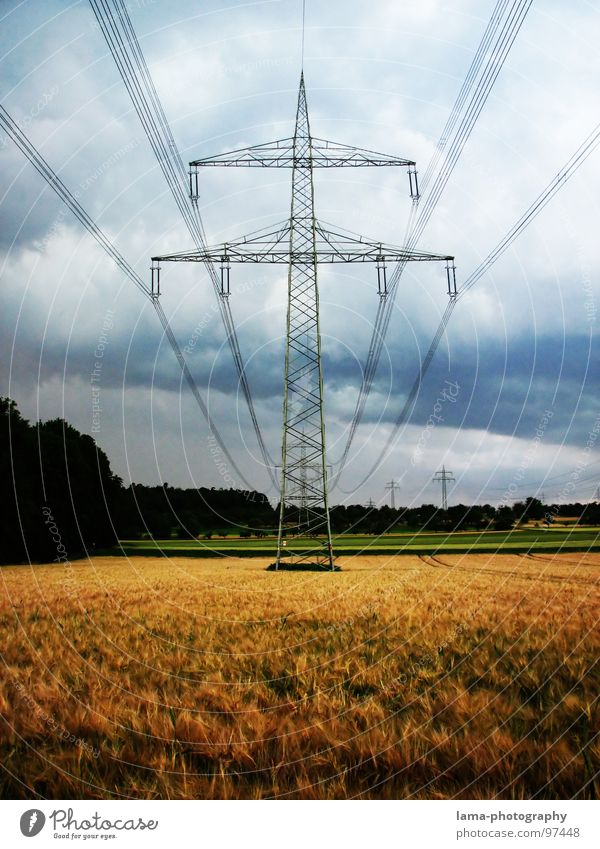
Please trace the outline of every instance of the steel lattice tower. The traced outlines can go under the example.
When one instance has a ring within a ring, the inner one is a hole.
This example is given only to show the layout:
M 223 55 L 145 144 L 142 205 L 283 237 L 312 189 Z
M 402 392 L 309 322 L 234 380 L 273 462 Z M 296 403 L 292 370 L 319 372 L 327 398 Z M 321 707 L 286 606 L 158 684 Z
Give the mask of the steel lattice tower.
M 314 565 L 331 570 L 335 569 L 329 516 L 326 450 L 323 408 L 323 386 L 317 270 L 319 263 L 374 263 L 377 268 L 377 290 L 381 299 L 387 298 L 386 262 L 446 261 L 448 290 L 451 297 L 456 297 L 453 257 L 394 246 L 327 225 L 315 217 L 314 168 L 400 166 L 408 168 L 410 193 L 413 200 L 418 198 L 417 175 L 414 161 L 321 139 L 311 135 L 303 72 L 300 79 L 294 136 L 190 162 L 190 195 L 197 202 L 199 169 L 207 166 L 292 168 L 291 212 L 286 221 L 220 245 L 153 258 L 152 292 L 160 292 L 160 262 L 219 263 L 221 268 L 221 298 L 230 297 L 230 267 L 232 263 L 277 263 L 286 265 L 288 289 L 284 378 L 284 399 L 280 508 L 276 569 L 284 562 L 301 567 Z
M 290 258 L 288 272 L 288 297 L 284 386 L 284 415 L 277 566 L 281 559 L 284 530 L 289 520 L 309 534 L 324 534 L 324 550 L 306 553 L 307 557 L 319 564 L 333 568 L 333 561 L 327 490 L 327 480 L 319 308 L 312 146 L 303 72 L 300 83 L 292 152 L 293 158 L 290 228 Z
M 432 480 L 435 482 L 441 482 L 442 486 L 442 501 L 441 508 L 443 511 L 447 511 L 447 482 L 453 482 L 455 479 L 452 472 L 445 469 L 444 464 L 441 471 L 436 472 Z

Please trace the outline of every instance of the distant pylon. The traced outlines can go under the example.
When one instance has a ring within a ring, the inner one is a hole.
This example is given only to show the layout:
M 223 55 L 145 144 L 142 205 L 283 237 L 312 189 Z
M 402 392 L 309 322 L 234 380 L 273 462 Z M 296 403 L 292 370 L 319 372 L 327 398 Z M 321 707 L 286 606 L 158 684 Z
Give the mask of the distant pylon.
M 385 485 L 386 490 L 390 490 L 391 496 L 391 508 L 395 510 L 395 490 L 400 489 L 400 485 L 393 479 Z
M 455 481 L 455 479 L 452 472 L 446 470 L 444 464 L 441 471 L 436 472 L 433 481 L 442 483 L 442 500 L 441 509 L 446 512 L 448 508 L 447 503 L 447 482 L 451 481 Z

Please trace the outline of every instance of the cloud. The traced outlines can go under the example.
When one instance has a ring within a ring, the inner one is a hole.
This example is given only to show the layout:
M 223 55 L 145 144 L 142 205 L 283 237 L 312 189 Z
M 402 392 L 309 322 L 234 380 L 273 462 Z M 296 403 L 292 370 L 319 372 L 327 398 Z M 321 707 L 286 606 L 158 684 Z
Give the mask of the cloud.
M 99 438 L 120 474 L 149 482 L 165 473 L 170 483 L 217 478 L 199 433 L 205 432 L 152 310 L 69 215 L 11 143 L 1 144 L 0 263 L 3 295 L 2 330 L 3 394 L 11 393 L 28 415 L 56 415 L 61 395 L 73 422 L 90 432 L 87 386 L 107 309 L 115 312 L 103 367 L 103 391 L 110 414 Z M 485 464 L 513 470 L 550 397 L 555 412 L 536 474 L 560 455 L 562 472 L 582 443 L 596 408 L 597 354 L 594 334 L 600 291 L 596 242 L 598 156 L 593 157 L 457 308 L 393 461 L 407 470 L 406 493 L 426 494 L 424 466 L 410 467 L 410 458 L 443 382 L 450 377 L 461 385 L 461 396 L 427 443 L 433 467 L 445 456 L 468 467 L 474 479 L 459 492 L 485 498 Z M 2 101 L 145 280 L 152 255 L 190 248 L 190 242 L 90 9 L 51 2 L 26 9 L 5 4 Z M 590 131 L 600 74 L 594 62 L 600 22 L 590 8 L 553 3 L 531 11 L 422 239 L 422 248 L 456 255 L 459 284 L 478 265 Z M 463 1 L 373 4 L 352 0 L 341 18 L 335 4 L 308 4 L 305 65 L 313 133 L 418 160 L 422 175 L 492 10 Z M 166 5 L 139 1 L 128 7 L 184 160 L 292 134 L 299 68 L 299 10 L 291 0 L 198 9 L 181 0 Z M 383 357 L 348 475 L 348 486 L 358 485 L 389 433 L 446 304 L 443 268 L 413 264 L 403 275 Z M 217 416 L 247 473 L 267 481 L 253 457 L 247 419 L 208 277 L 200 265 L 164 267 L 162 302 L 182 347 L 190 343 L 189 363 L 201 387 L 210 388 Z M 378 300 L 373 268 L 323 268 L 320 279 L 327 418 L 333 458 L 338 457 L 353 408 Z M 270 452 L 279 453 L 286 270 L 233 268 L 231 304 Z M 316 174 L 317 213 L 321 218 L 392 243 L 402 243 L 410 204 L 405 176 L 397 170 L 348 170 Z M 289 208 L 290 171 L 215 169 L 201 176 L 201 209 L 209 242 L 215 243 L 286 218 Z M 179 397 L 180 411 L 172 421 L 173 399 Z M 384 482 L 373 477 L 373 498 Z M 369 483 L 355 497 L 369 498 Z

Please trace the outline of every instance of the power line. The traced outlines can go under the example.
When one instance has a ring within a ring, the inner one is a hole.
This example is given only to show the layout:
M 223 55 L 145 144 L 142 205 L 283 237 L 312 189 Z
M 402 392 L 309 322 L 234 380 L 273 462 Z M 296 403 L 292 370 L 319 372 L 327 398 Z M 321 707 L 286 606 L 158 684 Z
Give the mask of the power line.
M 356 487 L 358 488 L 366 483 L 373 473 L 379 466 L 388 452 L 401 426 L 409 419 L 412 409 L 420 388 L 442 338 L 455 306 L 456 300 L 450 300 L 447 306 L 425 356 L 420 365 L 419 370 L 400 412 L 387 439 L 386 443 L 372 467 Z
M 0 122 L 3 128 L 16 145 L 60 198 L 86 228 L 98 243 L 144 295 L 150 298 L 150 289 L 130 266 L 113 244 L 82 207 L 78 200 L 76 195 L 71 192 L 22 131 L 4 107 L 0 103 Z
M 147 286 L 106 235 L 91 218 L 79 202 L 76 196 L 67 187 L 19 127 L 4 107 L 0 103 L 0 125 L 48 184 L 116 264 L 131 281 L 152 303 L 157 313 L 186 380 L 192 390 L 195 399 L 208 424 L 211 431 L 228 461 L 249 490 L 253 489 L 244 476 L 233 459 L 223 439 L 210 414 L 169 325 L 167 318 L 158 301 L 152 294 L 151 289 Z
M 111 9 L 109 0 L 90 0 L 90 4 L 103 34 L 106 42 L 178 208 L 194 242 L 199 249 L 206 245 L 205 238 L 196 196 L 190 205 L 186 192 L 187 184 L 186 171 L 150 73 L 126 7 L 123 0 L 113 0 L 120 26 Z M 211 280 L 229 345 L 262 457 L 273 486 L 277 486 L 273 470 L 273 461 L 268 453 L 259 425 L 241 351 L 229 300 L 223 294 L 215 269 L 207 262 L 205 267 Z
M 509 247 L 522 231 L 528 226 L 600 144 L 600 122 L 592 131 L 568 161 L 544 189 L 508 232 L 459 288 L 457 298 L 459 299 L 474 286 L 477 282 Z
M 592 153 L 600 143 L 600 124 L 598 124 L 578 149 L 518 221 L 458 290 L 457 298 L 449 302 L 437 328 L 426 355 L 420 366 L 419 371 L 401 411 L 388 437 L 385 445 L 368 473 L 357 486 L 362 486 L 383 460 L 395 438 L 400 427 L 407 421 L 418 392 L 443 336 L 458 299 L 478 282 L 481 277 L 534 219 Z
M 306 6 L 306 0 L 303 0 L 302 5 L 302 25 L 301 48 L 301 71 L 303 70 L 304 60 L 305 38 L 305 28 Z
M 530 488 L 531 489 L 539 488 L 543 486 L 547 488 L 547 484 L 569 476 L 574 473 L 571 471 L 567 471 L 553 476 L 544 477 L 542 481 L 530 482 L 525 481 L 525 482 L 516 485 L 524 489 Z M 487 488 L 486 491 L 493 492 L 501 492 L 505 491 L 506 487 L 497 487 L 495 488 Z M 587 464 L 587 468 L 600 464 L 600 459 Z M 556 488 L 554 487 L 550 486 L 551 491 Z M 560 487 L 559 483 L 556 487 Z
M 533 0 L 514 0 L 510 8 L 507 20 L 501 28 L 491 53 L 487 61 L 465 114 L 459 125 L 449 150 L 445 157 L 439 172 L 419 214 L 412 237 L 415 241 L 419 239 L 455 167 L 459 157 L 485 104 L 527 15 Z
M 482 65 L 483 56 L 487 58 L 462 120 L 445 155 L 441 166 L 424 206 L 417 215 L 417 204 L 413 202 L 407 235 L 407 247 L 414 247 L 429 220 L 463 150 L 518 33 L 533 0 L 514 0 L 507 15 L 503 21 L 508 2 L 497 2 L 495 9 L 438 145 L 434 159 L 438 162 L 446 145 L 451 128 L 455 125 L 465 100 Z M 365 367 L 357 401 L 343 453 L 337 466 L 336 483 L 338 482 L 348 458 L 350 449 L 369 397 L 393 310 L 398 285 L 406 264 L 401 262 L 394 269 L 386 297 L 380 299 L 374 324 Z M 493 35 L 500 29 L 491 52 L 487 50 Z M 427 184 L 434 170 L 428 168 L 426 174 Z M 420 380 L 424 376 L 421 369 Z
M 476 78 L 490 45 L 491 40 L 499 25 L 509 0 L 498 0 L 489 20 L 485 31 L 454 104 L 424 175 L 420 181 L 422 193 L 425 191 L 433 175 L 460 114 L 460 112 Z
M 502 28 L 478 82 L 471 100 L 450 147 L 446 153 L 439 172 L 411 230 L 408 241 L 408 248 L 414 247 L 429 221 L 462 151 L 470 135 L 515 39 L 531 4 L 532 0 L 515 0 L 510 9 L 509 15 Z M 399 262 L 394 271 L 390 281 L 388 301 L 384 308 L 382 326 L 378 330 L 377 358 L 369 371 L 370 381 L 372 381 L 390 320 L 398 284 L 405 268 L 405 264 Z
M 516 488 L 525 491 L 539 491 L 543 486 L 545 492 L 558 492 L 562 491 L 568 482 L 566 481 L 547 486 L 545 481 L 538 484 L 524 483 L 514 484 Z M 596 473 L 582 477 L 573 477 L 573 472 L 564 473 L 572 477 L 574 484 L 578 486 L 583 483 L 596 482 L 598 479 L 598 474 Z M 487 489 L 488 492 L 506 492 L 507 487 Z

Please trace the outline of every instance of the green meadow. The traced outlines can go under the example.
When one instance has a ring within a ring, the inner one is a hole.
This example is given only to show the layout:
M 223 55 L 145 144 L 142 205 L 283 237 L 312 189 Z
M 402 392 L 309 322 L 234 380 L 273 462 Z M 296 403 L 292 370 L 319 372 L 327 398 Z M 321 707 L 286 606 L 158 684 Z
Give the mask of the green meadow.
M 429 532 L 421 531 L 371 535 L 342 534 L 334 537 L 334 550 L 340 554 L 413 554 L 443 552 L 532 552 L 587 551 L 600 550 L 600 529 L 595 527 L 576 527 L 556 529 L 530 528 L 507 531 L 455 532 Z M 248 538 L 232 536 L 215 536 L 209 539 L 122 540 L 119 547 L 102 553 L 114 555 L 139 556 L 154 556 L 162 552 L 169 555 L 206 556 L 217 554 L 241 556 L 275 556 L 277 537 Z M 322 546 L 323 540 L 318 537 L 300 537 L 286 540 L 288 551 Z

